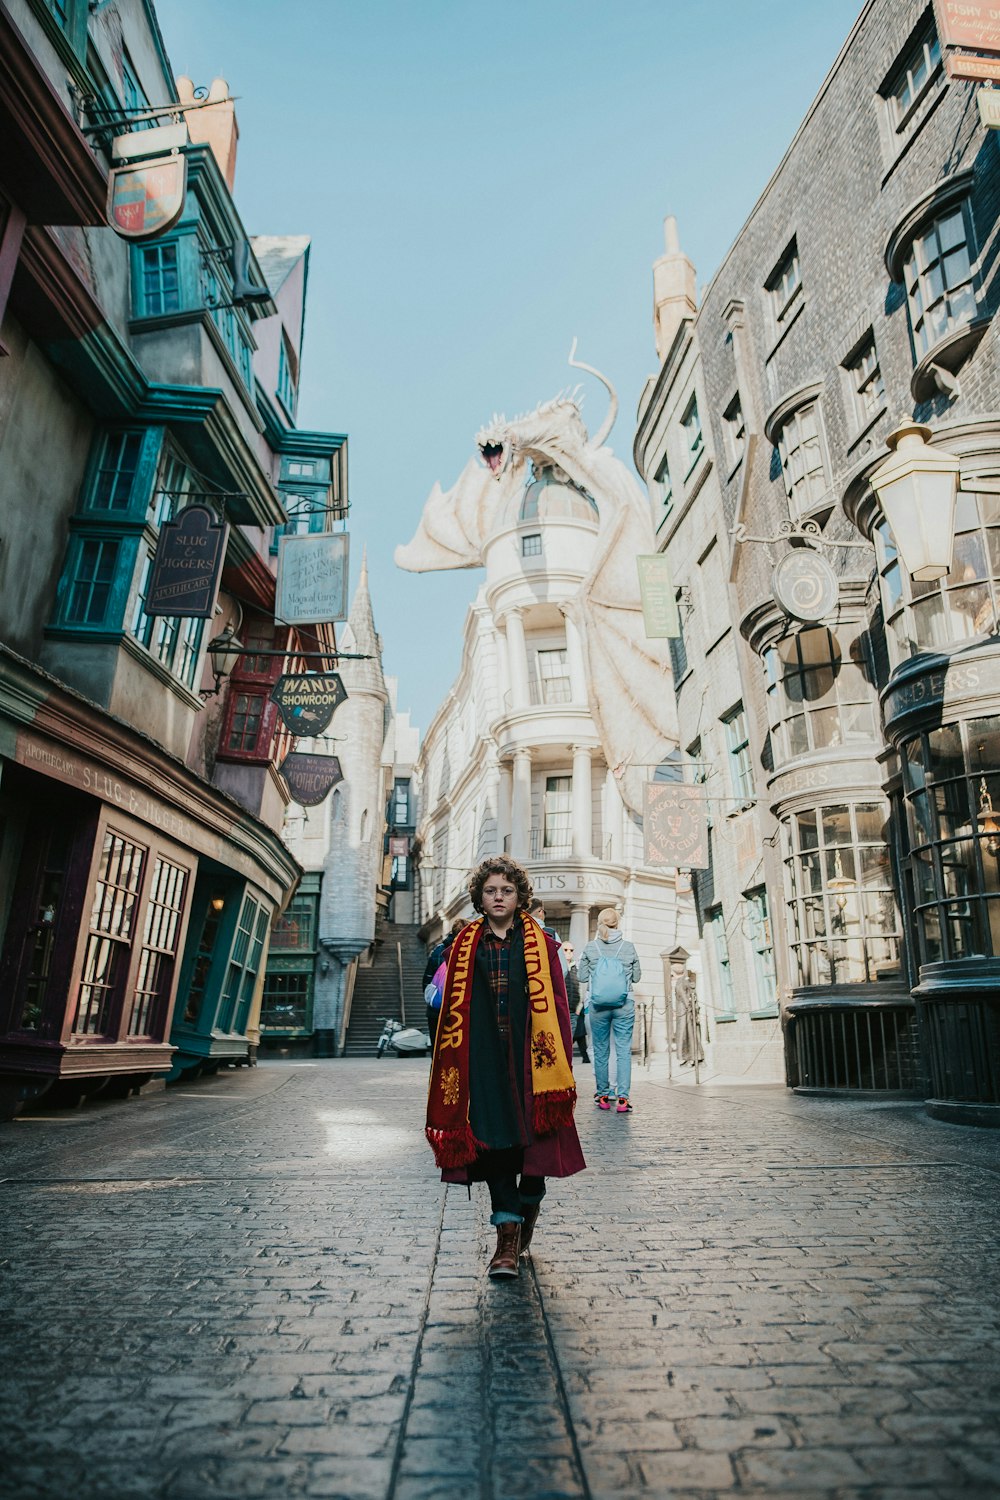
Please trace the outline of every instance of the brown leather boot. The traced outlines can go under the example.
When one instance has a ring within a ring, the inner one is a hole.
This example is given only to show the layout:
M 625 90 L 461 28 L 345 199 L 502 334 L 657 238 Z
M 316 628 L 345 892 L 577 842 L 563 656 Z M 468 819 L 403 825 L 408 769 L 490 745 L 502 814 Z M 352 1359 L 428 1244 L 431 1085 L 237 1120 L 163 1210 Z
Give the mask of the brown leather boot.
M 521 1226 L 520 1247 L 520 1252 L 522 1256 L 529 1248 L 541 1206 L 540 1204 L 523 1205 L 523 1221 Z
M 516 1278 L 519 1274 L 519 1260 L 521 1224 L 508 1222 L 497 1225 L 497 1247 L 488 1269 L 488 1276 L 493 1279 L 503 1279 Z

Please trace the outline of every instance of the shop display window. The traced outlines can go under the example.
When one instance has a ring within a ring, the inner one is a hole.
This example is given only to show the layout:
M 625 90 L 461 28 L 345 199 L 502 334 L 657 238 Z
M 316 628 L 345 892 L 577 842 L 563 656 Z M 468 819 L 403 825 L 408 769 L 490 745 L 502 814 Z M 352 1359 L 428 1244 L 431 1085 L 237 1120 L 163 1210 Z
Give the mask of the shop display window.
M 1000 957 L 1000 818 L 994 810 L 1000 810 L 1000 716 L 943 726 L 917 735 L 902 746 L 903 778 L 919 953 L 922 964 L 975 957 Z
M 782 823 L 790 940 L 798 986 L 867 983 L 898 971 L 900 929 L 892 882 L 890 856 L 884 833 L 889 810 L 882 802 L 857 802 L 806 809 L 786 817 Z
M 769 721 L 775 765 L 815 751 L 857 742 L 875 741 L 875 696 L 860 625 L 852 624 L 834 631 L 822 626 L 803 629 L 769 647 L 764 653 Z
M 913 581 L 901 566 L 887 525 L 883 522 L 876 531 L 875 541 L 881 580 L 882 601 L 890 659 L 892 666 L 919 654 L 953 647 L 963 640 L 997 632 L 1000 619 L 1000 494 L 960 491 L 956 506 L 955 539 L 951 571 L 943 578 L 929 582 Z

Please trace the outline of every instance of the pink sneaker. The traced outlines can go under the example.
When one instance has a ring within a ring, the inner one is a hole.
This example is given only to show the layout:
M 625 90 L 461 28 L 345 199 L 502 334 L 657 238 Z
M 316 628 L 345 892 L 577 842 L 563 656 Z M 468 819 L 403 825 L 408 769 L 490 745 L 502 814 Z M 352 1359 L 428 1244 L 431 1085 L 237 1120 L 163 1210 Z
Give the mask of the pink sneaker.
M 621 1113 L 625 1113 L 632 1112 L 632 1106 L 627 1096 L 623 1096 L 618 1099 L 616 1108 L 616 1112 Z
M 608 1111 L 611 1107 L 611 1102 L 609 1096 L 605 1094 L 597 1097 L 598 1106 L 601 1110 Z

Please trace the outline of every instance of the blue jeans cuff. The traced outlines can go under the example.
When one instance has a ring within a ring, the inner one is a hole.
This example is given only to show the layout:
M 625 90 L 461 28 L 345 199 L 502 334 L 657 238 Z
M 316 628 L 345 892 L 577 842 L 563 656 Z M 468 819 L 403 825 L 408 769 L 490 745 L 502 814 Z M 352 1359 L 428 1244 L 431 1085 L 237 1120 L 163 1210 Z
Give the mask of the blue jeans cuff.
M 491 1214 L 490 1223 L 495 1227 L 505 1223 L 523 1223 L 523 1216 L 507 1211 L 496 1211 Z

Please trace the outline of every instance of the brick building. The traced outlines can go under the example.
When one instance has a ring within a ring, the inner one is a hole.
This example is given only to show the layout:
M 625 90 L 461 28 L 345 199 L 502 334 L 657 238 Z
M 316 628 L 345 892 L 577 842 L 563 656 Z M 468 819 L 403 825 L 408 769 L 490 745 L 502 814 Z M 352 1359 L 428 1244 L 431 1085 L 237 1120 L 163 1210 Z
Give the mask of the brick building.
M 709 635 L 706 552 L 684 542 L 688 506 L 722 553 L 744 720 L 735 728 L 713 704 L 712 727 L 732 765 L 743 766 L 759 832 L 764 910 L 784 1023 L 787 1078 L 798 1088 L 919 1091 L 942 1115 L 989 1120 L 1000 1105 L 1000 880 L 989 806 L 1000 807 L 1000 448 L 995 265 L 1000 184 L 996 138 L 980 124 L 974 85 L 949 76 L 933 9 L 914 0 L 869 0 L 782 160 L 701 299 L 679 326 L 697 353 L 679 361 L 673 341 L 643 398 L 636 451 L 686 611 L 685 634 Z M 887 438 L 906 418 L 928 426 L 931 447 L 957 456 L 962 472 L 952 569 L 939 580 L 917 582 L 903 567 L 870 480 L 889 453 Z M 663 455 L 690 451 L 691 400 L 712 475 L 694 493 L 683 476 L 664 525 Z M 735 931 L 726 903 L 753 898 L 735 867 L 734 844 L 714 838 L 724 928 Z M 677 681 L 682 743 L 690 749 L 700 732 L 682 674 Z M 662 377 L 672 360 L 682 391 Z

